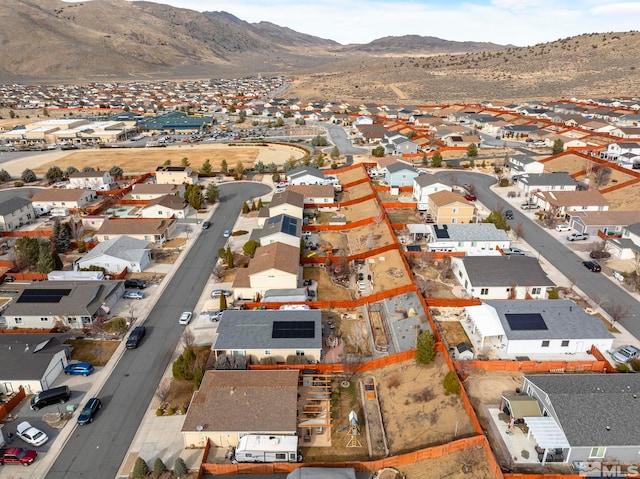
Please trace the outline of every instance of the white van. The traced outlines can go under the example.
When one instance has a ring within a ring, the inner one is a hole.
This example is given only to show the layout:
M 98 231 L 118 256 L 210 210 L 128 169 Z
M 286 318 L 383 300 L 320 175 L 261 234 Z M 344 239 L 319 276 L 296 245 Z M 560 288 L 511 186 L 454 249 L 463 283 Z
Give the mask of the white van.
M 278 309 L 283 310 L 310 310 L 310 307 L 307 305 L 283 305 Z

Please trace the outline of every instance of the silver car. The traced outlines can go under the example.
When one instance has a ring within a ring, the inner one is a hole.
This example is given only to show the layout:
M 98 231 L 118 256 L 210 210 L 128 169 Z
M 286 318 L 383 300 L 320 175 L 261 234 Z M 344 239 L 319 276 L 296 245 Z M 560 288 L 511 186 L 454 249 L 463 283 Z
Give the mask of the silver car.
M 640 358 L 640 349 L 632 345 L 627 345 L 622 347 L 618 348 L 612 353 L 612 357 L 616 362 L 621 363 L 627 363 L 635 359 Z

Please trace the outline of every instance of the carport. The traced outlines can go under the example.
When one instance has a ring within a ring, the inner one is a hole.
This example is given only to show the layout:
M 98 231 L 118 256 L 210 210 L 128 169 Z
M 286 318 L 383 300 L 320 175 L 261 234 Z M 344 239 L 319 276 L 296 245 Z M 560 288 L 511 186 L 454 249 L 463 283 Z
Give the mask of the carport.
M 539 447 L 544 449 L 542 460 L 542 465 L 545 464 L 549 450 L 563 449 L 570 448 L 569 442 L 561 428 L 552 416 L 528 416 L 523 418 L 529 429 L 527 437 L 534 436 Z
M 499 340 L 505 333 L 499 318 L 495 309 L 489 305 L 483 304 L 476 306 L 469 306 L 465 308 L 465 310 L 469 319 L 473 325 L 473 329 L 472 333 L 478 333 L 481 337 L 481 344 L 485 344 L 485 339 L 489 337 L 498 337 Z

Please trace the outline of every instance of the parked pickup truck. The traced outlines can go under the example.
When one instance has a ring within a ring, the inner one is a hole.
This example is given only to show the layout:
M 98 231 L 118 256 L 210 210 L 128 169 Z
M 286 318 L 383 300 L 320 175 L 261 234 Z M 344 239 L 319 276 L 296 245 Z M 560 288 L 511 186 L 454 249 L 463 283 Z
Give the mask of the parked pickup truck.
M 537 204 L 531 203 L 524 203 L 521 205 L 521 209 L 526 210 L 537 209 L 541 207 Z
M 18 447 L 11 447 L 6 449 L 0 449 L 0 465 L 9 464 L 19 464 L 24 466 L 28 466 L 33 463 L 37 455 L 36 451 Z
M 574 233 L 567 236 L 567 240 L 569 241 L 588 240 L 589 236 L 588 234 L 584 233 Z

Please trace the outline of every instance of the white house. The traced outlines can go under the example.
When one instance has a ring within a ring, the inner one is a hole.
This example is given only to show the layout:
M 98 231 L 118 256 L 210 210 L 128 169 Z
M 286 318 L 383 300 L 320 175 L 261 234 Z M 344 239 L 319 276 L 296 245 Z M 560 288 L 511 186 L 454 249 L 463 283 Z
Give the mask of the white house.
M 310 205 L 319 206 L 333 204 L 335 200 L 335 188 L 331 185 L 325 185 L 318 184 L 316 185 L 291 185 L 287 187 L 287 191 L 293 191 L 303 195 L 305 205 Z
M 157 184 L 174 184 L 178 185 L 183 184 L 197 184 L 199 181 L 198 173 L 192 170 L 192 168 L 188 166 L 179 166 L 163 165 L 156 168 L 155 175 Z
M 524 174 L 517 176 L 516 185 L 527 194 L 539 191 L 574 191 L 578 189 L 578 184 L 568 172 L 554 172 L 552 173 L 530 174 Z
M 302 228 L 302 220 L 285 214 L 281 214 L 267 219 L 262 228 L 254 228 L 249 239 L 259 242 L 261 246 L 265 246 L 277 242 L 283 243 L 295 247 L 300 247 L 300 243 Z
M 12 231 L 17 229 L 26 224 L 32 223 L 36 217 L 31 200 L 18 196 L 12 196 L 0 202 L 0 231 Z
M 184 192 L 184 185 L 168 184 L 142 183 L 133 185 L 130 197 L 137 200 L 152 200 L 167 195 L 183 196 Z
M 151 256 L 149 246 L 149 242 L 124 235 L 98 244 L 83 257 L 76 261 L 74 266 L 80 269 L 88 269 L 92 266 L 97 266 L 103 268 L 108 273 L 120 273 L 126 268 L 131 272 L 142 272 L 151 262 Z
M 496 347 L 500 356 L 505 357 L 521 355 L 552 355 L 590 352 L 592 346 L 596 346 L 601 351 L 611 350 L 614 338 L 597 316 L 591 315 L 571 300 L 486 300 L 479 306 L 469 306 L 465 308 L 475 332 L 480 335 L 483 347 Z
M 418 209 L 425 210 L 428 208 L 428 198 L 430 194 L 443 190 L 452 191 L 452 186 L 449 185 L 443 182 L 436 176 L 432 174 L 422 174 L 415 177 L 413 181 L 413 197 L 418 203 Z
M 454 275 L 468 294 L 472 297 L 483 299 L 509 299 L 546 298 L 547 288 L 555 286 L 541 267 L 536 258 L 519 255 L 510 255 L 506 256 L 475 256 L 451 257 L 451 268 Z
M 460 252 L 464 252 L 468 254 L 485 254 L 498 253 L 497 248 L 504 249 L 510 247 L 511 241 L 506 231 L 496 228 L 493 223 L 453 223 L 451 224 L 431 224 L 425 225 L 427 229 L 426 239 L 428 251 L 435 252 L 441 251 Z
M 67 188 L 72 189 L 87 189 L 104 191 L 105 190 L 110 190 L 114 181 L 109 171 L 79 171 L 70 175 Z
M 174 195 L 165 195 L 149 201 L 146 205 L 141 208 L 141 216 L 144 218 L 171 218 L 173 217 L 183 219 L 187 217 L 191 209 L 187 201 L 185 201 L 182 197 Z
M 322 185 L 327 184 L 324 174 L 319 168 L 307 167 L 306 166 L 295 168 L 287 172 L 287 178 L 290 185 Z
M 612 238 L 607 240 L 606 248 L 612 255 L 622 259 L 631 259 L 640 258 L 640 223 L 636 222 L 622 228 L 622 233 L 620 238 Z
M 511 155 L 507 160 L 505 165 L 509 170 L 512 175 L 516 175 L 525 173 L 540 174 L 544 172 L 544 164 L 531 158 L 526 155 Z
M 265 221 L 269 218 L 283 214 L 289 216 L 296 218 L 302 221 L 304 210 L 304 196 L 300 193 L 288 189 L 283 192 L 274 194 L 268 206 L 262 208 L 258 215 L 258 225 L 260 228 L 264 226 Z
M 71 189 L 51 188 L 36 192 L 31 199 L 34 207 L 66 208 L 77 210 L 81 209 L 98 199 L 95 191 L 90 189 Z
M 533 194 L 541 208 L 548 210 L 552 210 L 563 216 L 572 211 L 609 211 L 609 203 L 603 195 L 599 191 L 595 190 L 555 191 L 541 191 Z
M 606 150 L 600 154 L 601 158 L 618 163 L 621 166 L 632 168 L 637 164 L 640 164 L 640 142 L 618 142 L 616 143 L 612 143 L 608 145 Z

